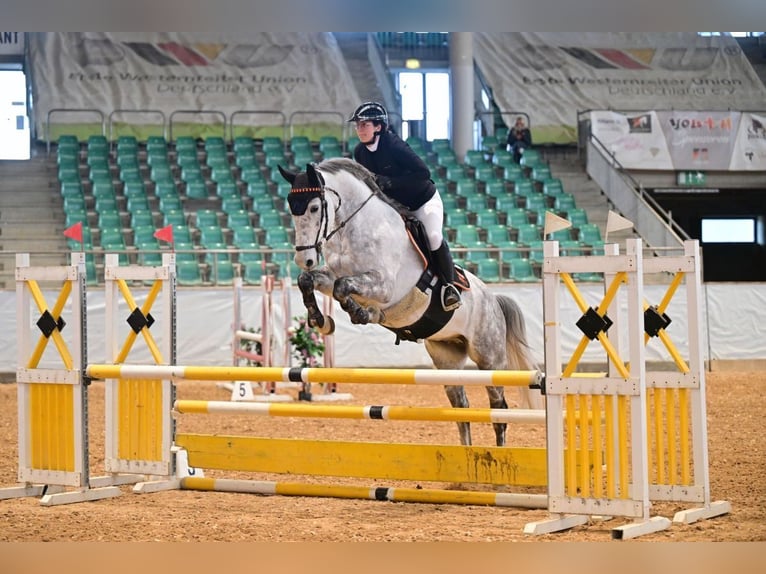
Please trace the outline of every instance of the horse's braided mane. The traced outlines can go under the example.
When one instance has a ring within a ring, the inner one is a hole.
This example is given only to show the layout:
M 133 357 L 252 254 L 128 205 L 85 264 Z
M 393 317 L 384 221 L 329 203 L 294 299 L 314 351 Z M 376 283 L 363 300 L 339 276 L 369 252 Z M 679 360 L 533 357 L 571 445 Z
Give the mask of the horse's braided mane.
M 374 174 L 361 164 L 349 158 L 331 158 L 316 165 L 320 172 L 331 174 L 336 174 L 340 172 L 345 172 L 349 173 L 367 185 L 374 194 L 381 200 L 395 209 L 398 213 L 404 217 L 412 217 L 410 210 L 381 191 L 375 180 Z

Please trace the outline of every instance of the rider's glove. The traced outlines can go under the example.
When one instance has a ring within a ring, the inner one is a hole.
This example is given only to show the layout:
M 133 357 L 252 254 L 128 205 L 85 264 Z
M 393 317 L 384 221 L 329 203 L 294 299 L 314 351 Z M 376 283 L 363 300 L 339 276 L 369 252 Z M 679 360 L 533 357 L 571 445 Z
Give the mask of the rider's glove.
M 381 190 L 385 190 L 392 187 L 392 182 L 390 178 L 386 176 L 382 175 L 375 175 L 375 179 L 378 186 Z

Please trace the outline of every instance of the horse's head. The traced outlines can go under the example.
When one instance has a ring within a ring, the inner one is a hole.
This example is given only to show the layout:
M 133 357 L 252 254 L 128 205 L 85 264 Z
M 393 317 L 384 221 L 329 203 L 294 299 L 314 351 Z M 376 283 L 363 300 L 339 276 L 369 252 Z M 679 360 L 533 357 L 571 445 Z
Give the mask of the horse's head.
M 327 234 L 328 220 L 327 202 L 325 196 L 324 181 L 321 175 L 312 164 L 307 164 L 305 172 L 292 172 L 278 166 L 281 176 L 292 185 L 288 198 L 288 203 L 294 226 L 295 234 L 295 262 L 302 270 L 310 270 L 319 264 L 322 246 Z

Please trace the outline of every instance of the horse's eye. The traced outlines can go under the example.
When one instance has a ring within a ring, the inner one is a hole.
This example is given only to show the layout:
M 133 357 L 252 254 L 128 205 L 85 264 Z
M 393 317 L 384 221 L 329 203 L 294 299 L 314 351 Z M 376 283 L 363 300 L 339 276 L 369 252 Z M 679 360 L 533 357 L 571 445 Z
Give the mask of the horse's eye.
M 315 213 L 319 211 L 319 207 L 317 206 L 313 206 L 310 208 L 310 212 L 313 213 Z

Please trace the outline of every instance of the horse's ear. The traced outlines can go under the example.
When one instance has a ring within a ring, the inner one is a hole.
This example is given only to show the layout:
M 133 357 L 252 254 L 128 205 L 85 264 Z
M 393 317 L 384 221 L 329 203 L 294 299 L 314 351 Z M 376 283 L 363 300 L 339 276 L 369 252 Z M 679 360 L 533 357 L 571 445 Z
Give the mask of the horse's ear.
M 293 184 L 298 173 L 294 173 L 285 169 L 281 165 L 277 165 L 278 169 L 280 173 L 285 180 L 291 184 Z
M 314 163 L 308 163 L 306 166 L 306 171 L 308 178 L 310 187 L 315 187 L 320 188 L 324 186 L 324 181 L 320 173 L 316 169 Z

